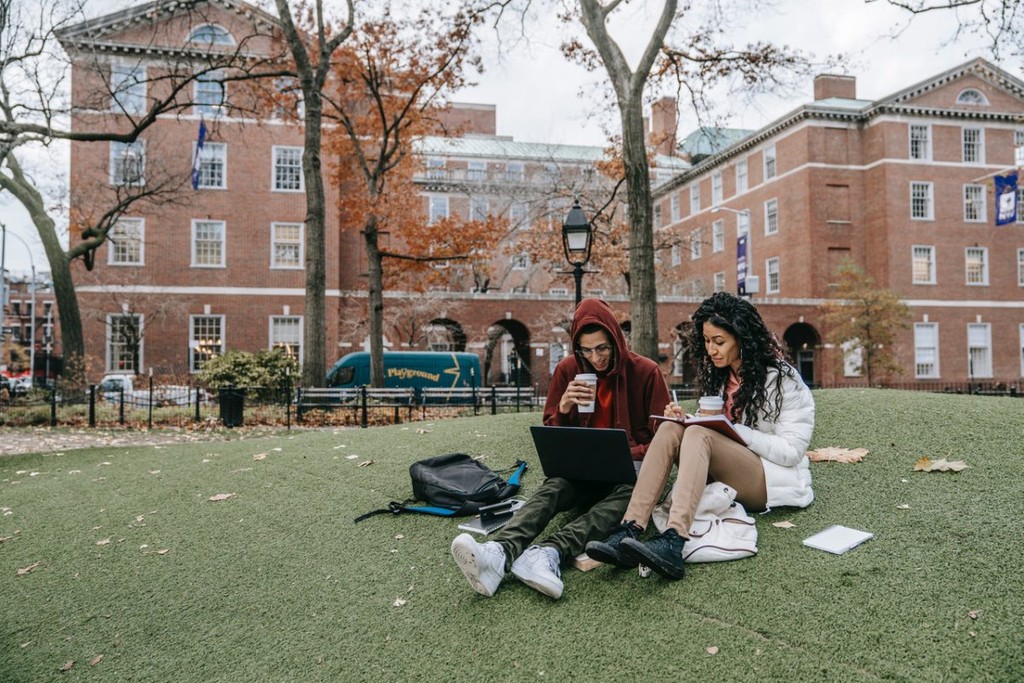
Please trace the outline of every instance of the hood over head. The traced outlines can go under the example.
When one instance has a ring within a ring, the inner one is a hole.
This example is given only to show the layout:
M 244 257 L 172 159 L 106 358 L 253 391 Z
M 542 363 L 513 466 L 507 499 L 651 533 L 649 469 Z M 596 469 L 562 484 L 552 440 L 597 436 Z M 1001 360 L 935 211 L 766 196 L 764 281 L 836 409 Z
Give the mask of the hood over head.
M 605 301 L 595 298 L 586 298 L 581 301 L 574 314 L 570 332 L 573 349 L 578 365 L 588 371 L 593 371 L 593 367 L 587 359 L 576 353 L 578 345 L 578 339 L 583 329 L 590 325 L 596 324 L 600 326 L 607 332 L 614 347 L 614 363 L 608 374 L 620 373 L 622 366 L 622 359 L 626 357 L 629 352 L 627 341 L 620 325 L 613 311 Z

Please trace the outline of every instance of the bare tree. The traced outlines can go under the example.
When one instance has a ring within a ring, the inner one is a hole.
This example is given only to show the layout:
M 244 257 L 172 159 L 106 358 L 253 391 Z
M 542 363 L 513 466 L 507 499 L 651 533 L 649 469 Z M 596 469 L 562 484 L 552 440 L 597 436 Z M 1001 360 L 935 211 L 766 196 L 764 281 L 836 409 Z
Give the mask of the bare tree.
M 1001 0 L 865 0 L 866 4 L 874 4 L 882 2 L 907 12 L 911 19 L 919 15 L 946 12 L 956 13 L 957 25 L 948 41 L 954 43 L 965 37 L 977 37 L 988 43 L 989 48 L 996 59 L 1007 57 L 1019 57 L 1024 55 L 1024 4 L 1015 1 Z

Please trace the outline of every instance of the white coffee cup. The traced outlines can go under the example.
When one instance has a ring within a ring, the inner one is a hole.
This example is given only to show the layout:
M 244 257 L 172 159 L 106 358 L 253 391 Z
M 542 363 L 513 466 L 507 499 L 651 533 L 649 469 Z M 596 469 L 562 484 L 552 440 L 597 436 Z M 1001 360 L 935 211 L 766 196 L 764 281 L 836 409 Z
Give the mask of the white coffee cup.
M 706 416 L 722 414 L 724 409 L 724 400 L 719 396 L 701 396 L 698 401 L 698 416 Z
M 595 396 L 596 398 L 597 375 L 593 373 L 581 373 L 576 375 L 575 380 L 579 382 L 585 382 L 594 387 Z M 577 409 L 579 413 L 594 413 L 595 402 L 591 402 L 586 404 L 577 404 Z

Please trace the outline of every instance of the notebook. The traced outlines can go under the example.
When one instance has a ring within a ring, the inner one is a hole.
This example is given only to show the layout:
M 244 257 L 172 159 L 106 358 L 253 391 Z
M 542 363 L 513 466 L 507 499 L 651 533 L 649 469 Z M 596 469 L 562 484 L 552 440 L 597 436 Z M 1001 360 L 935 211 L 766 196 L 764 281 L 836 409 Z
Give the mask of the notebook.
M 532 435 L 545 477 L 562 477 L 567 479 L 619 483 L 635 483 L 637 471 L 631 456 L 627 432 L 622 429 L 591 428 L 562 426 L 531 426 Z
M 854 529 L 839 525 L 834 525 L 803 540 L 804 545 L 835 554 L 843 554 L 867 540 L 873 538 L 873 533 Z
M 492 505 L 482 507 L 479 515 L 468 521 L 458 524 L 459 529 L 483 535 L 487 535 L 505 526 L 512 518 L 514 514 L 525 504 L 525 500 L 517 498 L 511 498 Z

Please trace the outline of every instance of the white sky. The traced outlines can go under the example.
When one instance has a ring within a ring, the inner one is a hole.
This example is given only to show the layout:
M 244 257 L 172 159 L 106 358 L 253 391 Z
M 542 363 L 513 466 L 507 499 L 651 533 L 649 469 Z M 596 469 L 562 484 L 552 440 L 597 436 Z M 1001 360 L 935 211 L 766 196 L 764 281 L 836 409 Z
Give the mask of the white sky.
M 734 45 L 756 40 L 773 41 L 820 57 L 845 53 L 845 67 L 833 70 L 857 77 L 857 97 L 876 100 L 985 53 L 977 39 L 949 43 L 956 27 L 956 17 L 948 11 L 916 17 L 895 41 L 889 37 L 896 26 L 905 26 L 907 16 L 891 8 L 881 0 L 776 0 L 774 11 L 761 13 L 735 28 Z M 492 42 L 485 53 L 486 72 L 477 79 L 478 84 L 455 96 L 456 101 L 492 104 L 497 106 L 497 132 L 520 141 L 604 145 L 606 138 L 595 110 L 593 94 L 603 87 L 600 70 L 595 76 L 565 61 L 557 49 L 564 30 L 550 17 L 535 25 L 549 25 L 548 35 L 532 36 L 529 45 L 506 46 L 501 54 Z M 787 97 L 762 96 L 752 104 L 734 98 L 722 101 L 718 116 L 728 116 L 727 126 L 758 128 L 813 98 L 811 78 Z M 24 212 L 5 195 L 0 194 L 0 220 L 32 246 L 37 270 L 48 270 L 40 244 Z M 644 40 L 649 33 L 645 29 L 661 6 L 660 0 L 635 0 L 622 24 L 627 31 L 615 31 L 629 56 L 629 41 Z M 6 267 L 11 271 L 28 273 L 30 265 L 26 248 L 16 239 L 7 239 Z M 128 0 L 90 0 L 91 14 L 135 4 Z M 679 134 L 682 138 L 696 126 L 691 113 L 681 106 Z M 1020 76 L 1020 64 L 1002 63 L 1003 68 Z M 576 33 L 586 38 L 580 26 Z

